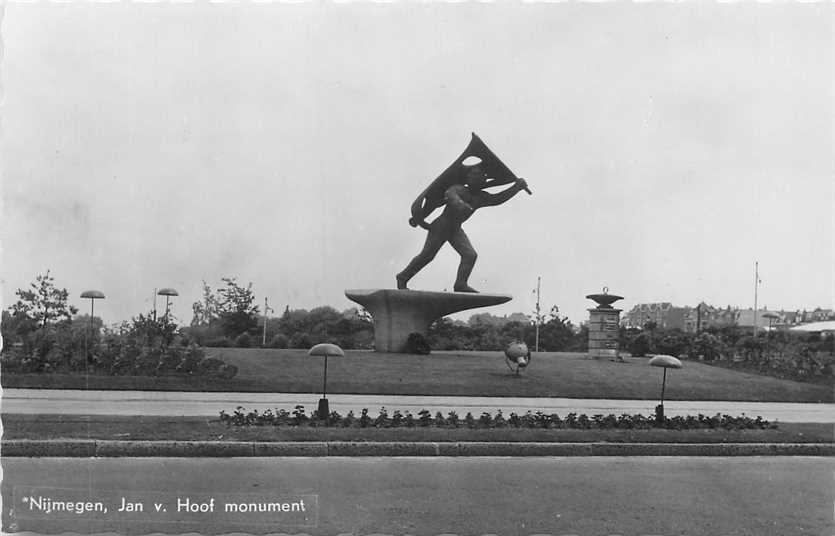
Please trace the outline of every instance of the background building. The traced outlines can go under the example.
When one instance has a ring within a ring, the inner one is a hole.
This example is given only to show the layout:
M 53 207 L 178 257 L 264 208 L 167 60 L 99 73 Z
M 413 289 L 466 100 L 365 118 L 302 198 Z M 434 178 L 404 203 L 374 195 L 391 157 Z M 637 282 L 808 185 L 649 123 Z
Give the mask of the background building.
M 652 322 L 658 327 L 666 329 L 679 329 L 685 332 L 693 333 L 708 328 L 719 328 L 729 326 L 749 327 L 753 329 L 755 316 L 753 308 L 740 309 L 729 305 L 724 308 L 715 307 L 703 302 L 694 307 L 687 306 L 679 307 L 667 302 L 637 304 L 622 316 L 621 325 L 628 328 L 643 328 L 648 322 Z M 816 322 L 835 321 L 835 313 L 832 309 L 816 308 L 810 311 L 802 310 L 790 311 L 761 308 L 756 311 L 757 326 L 764 330 L 770 326 L 774 328 L 786 328 Z M 770 319 L 765 315 L 775 315 L 777 318 Z

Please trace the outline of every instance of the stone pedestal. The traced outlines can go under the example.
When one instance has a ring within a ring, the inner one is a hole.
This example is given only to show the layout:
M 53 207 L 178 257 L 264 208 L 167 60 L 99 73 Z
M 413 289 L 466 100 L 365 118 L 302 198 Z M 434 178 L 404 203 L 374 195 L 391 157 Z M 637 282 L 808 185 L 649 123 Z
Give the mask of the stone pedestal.
M 601 308 L 589 309 L 590 316 L 589 325 L 589 339 L 588 350 L 589 356 L 593 358 L 606 357 L 620 359 L 618 343 L 619 327 L 619 317 L 621 310 L 612 308 Z
M 602 294 L 595 294 L 587 295 L 586 298 L 595 301 L 599 305 L 594 309 L 590 309 L 588 352 L 592 358 L 605 357 L 610 357 L 622 362 L 623 358 L 619 354 L 618 342 L 619 328 L 619 317 L 621 310 L 612 307 L 612 303 L 624 298 L 608 293 L 608 288 L 604 286 Z
M 408 336 L 415 332 L 425 335 L 430 324 L 439 318 L 456 312 L 505 303 L 513 298 L 509 295 L 455 292 L 441 292 L 389 289 L 358 289 L 345 291 L 346 297 L 363 306 L 374 317 L 375 349 L 380 352 L 404 352 Z

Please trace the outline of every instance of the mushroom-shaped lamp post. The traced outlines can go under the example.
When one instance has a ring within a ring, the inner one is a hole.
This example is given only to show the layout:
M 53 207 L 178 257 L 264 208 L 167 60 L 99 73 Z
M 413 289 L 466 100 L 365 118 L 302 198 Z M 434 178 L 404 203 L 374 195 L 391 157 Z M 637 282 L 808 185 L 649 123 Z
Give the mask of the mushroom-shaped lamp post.
M 663 422 L 664 418 L 664 407 L 663 407 L 665 388 L 667 369 L 670 368 L 682 368 L 682 362 L 673 356 L 665 355 L 657 355 L 650 359 L 649 364 L 650 366 L 663 367 L 664 371 L 662 383 L 661 400 L 660 404 L 656 408 L 656 420 L 659 424 Z
M 167 321 L 169 312 L 169 301 L 171 296 L 178 296 L 178 292 L 172 288 L 161 288 L 157 293 L 158 295 L 165 296 L 166 298 L 165 320 Z
M 88 351 L 88 337 L 92 330 L 92 324 L 94 313 L 94 301 L 97 299 L 104 299 L 105 295 L 101 292 L 97 290 L 88 290 L 81 293 L 80 297 L 86 299 L 90 299 L 91 303 L 91 310 L 88 329 L 85 333 L 85 362 L 89 364 L 90 358 Z
M 329 414 L 329 405 L 326 396 L 327 369 L 328 357 L 344 356 L 343 350 L 337 345 L 329 343 L 322 343 L 314 346 L 309 350 L 308 355 L 313 356 L 324 356 L 323 396 L 319 401 L 317 413 L 320 419 L 326 419 Z
M 773 329 L 773 325 L 775 320 L 777 320 L 781 317 L 775 313 L 769 312 L 764 314 L 763 313 L 763 317 L 768 319 L 769 321 L 769 333 Z

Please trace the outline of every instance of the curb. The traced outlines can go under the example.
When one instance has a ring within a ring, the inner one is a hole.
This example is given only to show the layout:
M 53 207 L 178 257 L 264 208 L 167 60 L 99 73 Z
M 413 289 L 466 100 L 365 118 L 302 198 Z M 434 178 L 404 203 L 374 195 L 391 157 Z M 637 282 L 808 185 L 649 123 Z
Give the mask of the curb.
M 835 456 L 835 443 L 565 443 L 509 442 L 288 442 L 154 441 L 78 440 L 3 440 L 0 446 L 0 456 L 5 457 L 325 457 L 332 456 L 355 457 L 397 457 L 408 456 L 431 457 L 443 456 L 450 457 L 511 456 L 517 457 L 552 456 L 574 457 L 582 456 Z

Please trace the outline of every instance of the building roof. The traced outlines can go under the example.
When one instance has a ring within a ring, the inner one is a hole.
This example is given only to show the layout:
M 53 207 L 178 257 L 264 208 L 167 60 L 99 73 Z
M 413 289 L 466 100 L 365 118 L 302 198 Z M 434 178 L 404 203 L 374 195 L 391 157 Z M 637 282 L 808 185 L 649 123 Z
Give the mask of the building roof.
M 791 331 L 816 332 L 820 332 L 829 331 L 835 332 L 835 320 L 830 321 L 825 321 L 815 322 L 803 324 L 790 328 Z

